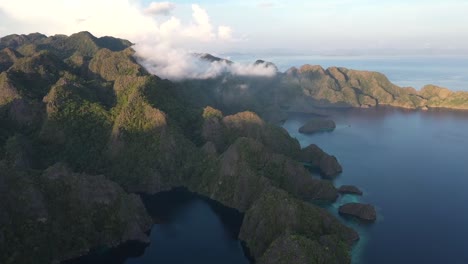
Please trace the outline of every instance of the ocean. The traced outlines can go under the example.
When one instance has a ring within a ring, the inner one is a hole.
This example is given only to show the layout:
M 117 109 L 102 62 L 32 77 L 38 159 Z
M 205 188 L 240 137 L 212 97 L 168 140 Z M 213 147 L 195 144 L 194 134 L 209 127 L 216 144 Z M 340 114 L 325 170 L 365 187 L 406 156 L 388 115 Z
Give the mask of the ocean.
M 309 135 L 300 134 L 298 130 L 311 116 L 297 114 L 290 116 L 284 126 L 292 136 L 298 139 L 303 147 L 313 143 L 332 155 L 336 156 L 343 167 L 344 172 L 333 181 L 336 187 L 346 184 L 354 185 L 364 191 L 364 196 L 345 195 L 327 209 L 360 234 L 361 239 L 353 249 L 353 264 L 373 264 L 416 263 L 435 264 L 446 263 L 457 264 L 468 263 L 468 244 L 465 240 L 468 236 L 468 212 L 467 208 L 468 196 L 466 189 L 468 185 L 468 112 L 440 111 L 418 111 L 389 108 L 330 110 L 329 115 L 338 124 L 334 132 Z M 338 206 L 350 202 L 372 203 L 377 209 L 378 219 L 374 224 L 363 224 L 358 221 L 346 220 L 338 215 Z

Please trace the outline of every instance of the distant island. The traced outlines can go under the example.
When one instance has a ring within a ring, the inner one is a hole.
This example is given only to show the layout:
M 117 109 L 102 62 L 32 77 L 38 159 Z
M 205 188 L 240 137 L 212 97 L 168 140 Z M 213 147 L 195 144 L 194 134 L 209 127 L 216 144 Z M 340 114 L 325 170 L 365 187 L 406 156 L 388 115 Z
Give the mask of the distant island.
M 311 113 L 321 115 L 329 108 L 353 108 L 392 107 L 425 111 L 442 109 L 461 110 L 468 110 L 468 92 L 453 92 L 448 89 L 432 85 L 426 85 L 419 91 L 411 87 L 400 87 L 390 82 L 386 76 L 377 72 L 353 70 L 339 67 L 332 67 L 325 69 L 317 65 L 304 65 L 299 68 L 292 67 L 284 73 L 278 71 L 276 75 L 271 77 L 251 76 L 238 76 L 227 74 L 207 80 L 192 79 L 178 82 L 185 97 L 199 105 L 211 105 L 230 113 L 233 113 L 247 109 L 252 110 L 268 121 L 275 123 L 283 121 L 287 118 L 288 113 L 294 112 Z M 274 63 L 258 60 L 254 63 L 277 69 Z M 201 58 L 211 61 L 219 61 L 223 59 L 212 56 L 205 55 Z
M 326 70 L 319 66 L 305 65 L 300 68 L 291 68 L 286 73 L 286 82 L 292 85 L 296 85 L 306 91 L 311 98 L 331 104 L 356 107 L 372 107 L 383 105 L 412 109 L 418 109 L 427 110 L 431 108 L 438 108 L 459 109 L 468 110 L 468 92 L 453 92 L 448 89 L 432 85 L 426 85 L 419 91 L 410 87 L 401 88 L 391 83 L 386 76 L 378 72 L 360 71 L 337 67 L 331 67 Z
M 138 194 L 154 194 L 181 186 L 243 213 L 244 217 L 239 236 L 257 263 L 285 263 L 293 256 L 300 256 L 298 263 L 350 263 L 350 247 L 360 236 L 314 202 L 334 202 L 340 194 L 330 181 L 311 177 L 304 164 L 316 166 L 327 177 L 337 176 L 343 169 L 336 158 L 327 154 L 313 144 L 302 150 L 298 141 L 274 123 L 286 119 L 288 112 L 311 112 L 330 107 L 373 107 L 383 105 L 424 110 L 433 108 L 468 109 L 468 93 L 451 91 L 436 86 L 427 86 L 420 91 L 393 85 L 383 74 L 308 65 L 269 77 L 243 77 L 227 74 L 210 79 L 172 82 L 150 74 L 139 63 L 130 41 L 109 37 L 97 38 L 87 31 L 67 36 L 63 35 L 47 36 L 37 33 L 26 35 L 10 35 L 0 39 L 0 200 L 0 263 L 56 263 L 82 255 L 96 248 L 111 247 L 130 240 L 149 242 L 147 232 L 153 223 Z M 206 54 L 194 54 L 202 59 L 235 63 Z M 272 63 L 259 60 L 254 64 L 275 67 Z

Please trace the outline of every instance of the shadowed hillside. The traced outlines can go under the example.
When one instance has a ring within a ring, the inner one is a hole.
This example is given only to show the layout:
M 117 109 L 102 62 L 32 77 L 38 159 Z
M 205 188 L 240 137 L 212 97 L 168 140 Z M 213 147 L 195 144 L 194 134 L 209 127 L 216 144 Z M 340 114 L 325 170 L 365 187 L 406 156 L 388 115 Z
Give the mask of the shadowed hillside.
M 297 140 L 290 138 L 286 131 L 266 122 L 253 112 L 234 113 L 246 109 L 260 101 L 255 98 L 244 103 L 242 91 L 219 95 L 211 92 L 219 80 L 194 81 L 176 84 L 149 74 L 134 58 L 130 42 L 110 37 L 96 38 L 86 31 L 69 36 L 59 35 L 48 37 L 40 34 L 12 35 L 0 39 L 0 195 L 3 201 L 0 206 L 0 263 L 52 263 L 84 254 L 94 248 L 113 246 L 129 240 L 148 241 L 146 232 L 150 227 L 149 216 L 136 192 L 151 194 L 182 186 L 236 209 L 245 214 L 240 236 L 244 240 L 256 259 L 265 263 L 279 263 L 293 254 L 300 254 L 302 263 L 350 263 L 349 246 L 358 238 L 356 233 L 310 202 L 316 200 L 332 202 L 337 198 L 337 190 L 329 181 L 314 179 L 299 161 L 301 151 Z M 283 105 L 282 94 L 275 94 L 273 98 L 264 97 L 258 106 L 269 105 L 272 99 L 272 107 Z M 261 79 L 251 78 L 249 84 L 267 88 Z M 201 87 L 198 99 L 192 92 Z

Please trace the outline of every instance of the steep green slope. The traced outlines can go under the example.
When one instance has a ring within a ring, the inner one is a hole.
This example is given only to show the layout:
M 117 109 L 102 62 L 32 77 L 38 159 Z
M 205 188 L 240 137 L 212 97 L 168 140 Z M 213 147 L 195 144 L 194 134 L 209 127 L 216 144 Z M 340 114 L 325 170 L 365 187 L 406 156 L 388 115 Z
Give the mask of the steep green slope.
M 146 240 L 144 232 L 150 225 L 146 210 L 142 208 L 140 198 L 132 193 L 155 193 L 175 187 L 183 186 L 246 213 L 245 231 L 260 223 L 275 223 L 276 214 L 287 207 L 294 211 L 269 231 L 267 226 L 260 233 L 243 232 L 242 237 L 252 249 L 257 260 L 284 235 L 282 229 L 311 241 L 303 245 L 305 250 L 321 249 L 314 256 L 322 258 L 323 244 L 317 245 L 319 237 L 332 235 L 340 251 L 329 253 L 330 258 L 349 262 L 349 237 L 357 238 L 354 233 L 317 207 L 304 200 L 335 200 L 338 193 L 330 182 L 313 179 L 298 160 L 300 156 L 300 145 L 282 129 L 266 122 L 253 112 L 244 112 L 227 116 L 212 108 L 207 108 L 196 98 L 188 83 L 176 84 L 149 74 L 133 57 L 134 53 L 129 42 L 109 37 L 97 38 L 85 31 L 70 36 L 14 35 L 0 39 L 1 48 L 6 48 L 1 58 L 3 67 L 0 76 L 0 184 L 2 200 L 0 242 L 5 250 L 0 253 L 0 263 L 30 263 L 35 260 L 40 263 L 50 263 L 82 254 L 95 247 L 112 246 L 130 239 Z M 247 105 L 258 101 L 252 96 L 248 104 L 236 103 L 237 93 L 224 98 L 230 103 L 230 111 L 239 109 L 246 110 Z M 203 92 L 209 102 L 219 95 L 211 95 L 210 87 Z M 268 98 L 263 98 L 261 106 L 269 106 Z M 282 243 L 294 246 L 294 241 L 285 239 Z M 270 201 L 272 194 L 282 201 Z M 192 84 L 203 86 L 201 81 Z M 260 84 L 260 79 L 251 80 Z
M 125 193 L 123 189 L 103 176 L 95 176 L 71 173 L 64 165 L 56 164 L 43 172 L 31 170 L 21 170 L 10 167 L 8 159 L 0 163 L 0 197 L 3 201 L 0 205 L 0 259 L 2 263 L 48 263 L 74 257 L 85 253 L 95 247 L 105 245 L 115 245 L 128 240 L 149 241 L 145 232 L 151 225 L 151 221 L 139 197 Z
M 280 127 L 268 123 L 263 120 L 255 113 L 248 111 L 242 112 L 224 117 L 222 112 L 210 107 L 206 107 L 203 114 L 204 120 L 202 130 L 202 135 L 204 140 L 213 142 L 219 152 L 222 152 L 239 137 L 248 137 L 256 140 L 262 143 L 273 151 L 279 153 L 292 157 L 296 157 L 300 149 L 299 141 L 290 137 L 286 130 Z
M 343 226 L 321 209 L 299 200 L 289 197 L 285 192 L 275 188 L 268 188 L 246 213 L 241 230 L 240 238 L 246 241 L 249 248 L 255 256 L 265 263 L 284 263 L 284 259 L 288 259 L 294 263 L 296 260 L 291 254 L 291 249 L 283 249 L 278 252 L 270 252 L 277 247 L 278 240 L 283 240 L 285 236 L 300 236 L 307 242 L 301 250 L 308 253 L 308 258 L 327 259 L 332 262 L 321 261 L 317 263 L 349 263 L 349 245 L 358 238 L 357 234 L 352 230 Z M 282 241 L 284 247 L 291 248 L 295 246 L 295 240 Z M 265 262 L 272 257 L 271 254 L 276 254 L 276 262 Z M 333 245 L 334 249 L 327 252 L 327 248 Z

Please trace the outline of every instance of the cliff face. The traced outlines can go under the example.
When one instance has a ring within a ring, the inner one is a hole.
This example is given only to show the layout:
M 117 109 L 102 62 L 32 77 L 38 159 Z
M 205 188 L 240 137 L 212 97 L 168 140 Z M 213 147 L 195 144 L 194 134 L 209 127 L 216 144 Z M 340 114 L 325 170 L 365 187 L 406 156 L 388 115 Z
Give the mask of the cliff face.
M 53 262 L 86 253 L 91 247 L 112 246 L 127 240 L 147 240 L 144 232 L 151 226 L 147 213 L 138 196 L 129 193 L 154 193 L 180 186 L 184 186 L 246 213 L 246 219 L 242 234 L 257 259 L 268 259 L 272 250 L 279 246 L 292 248 L 301 240 L 302 249 L 315 253 L 306 256 L 320 257 L 328 245 L 321 238 L 330 236 L 339 250 L 329 253 L 331 259 L 349 262 L 348 238 L 356 235 L 329 215 L 304 200 L 335 200 L 338 192 L 330 182 L 311 178 L 309 174 L 299 162 L 300 149 L 298 141 L 291 138 L 285 130 L 267 123 L 256 114 L 248 111 L 225 116 L 214 108 L 204 108 L 186 91 L 188 83 L 176 84 L 148 74 L 135 60 L 129 42 L 108 37 L 96 38 L 86 31 L 71 36 L 13 35 L 0 39 L 0 132 L 0 196 L 4 202 L 0 211 L 0 245 L 7 250 L 0 254 L 0 263 Z M 222 110 L 238 108 L 245 110 L 240 99 L 234 95 L 225 97 L 238 106 Z M 255 226 L 263 226 L 256 232 L 252 231 Z M 285 217 L 274 219 L 284 211 Z M 282 259 L 282 255 L 270 257 Z

